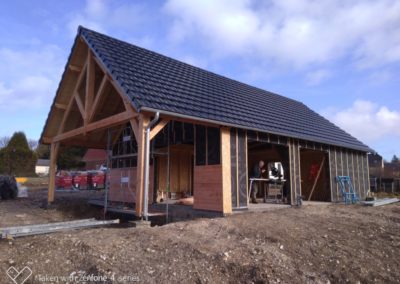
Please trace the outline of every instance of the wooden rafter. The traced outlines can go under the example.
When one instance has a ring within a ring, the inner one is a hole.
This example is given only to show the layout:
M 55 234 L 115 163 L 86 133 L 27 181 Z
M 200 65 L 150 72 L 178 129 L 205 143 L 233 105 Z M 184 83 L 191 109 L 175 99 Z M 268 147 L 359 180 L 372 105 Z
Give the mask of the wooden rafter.
M 168 119 L 162 119 L 150 132 L 150 140 L 151 140 L 166 126 L 170 120 Z
M 88 119 L 88 122 L 91 122 L 93 119 L 97 111 L 100 104 L 101 99 L 106 86 L 108 81 L 107 76 L 104 75 L 99 88 L 96 95 L 92 105 L 91 108 Z
M 84 67 L 83 67 L 81 72 L 78 77 L 77 82 L 74 89 L 73 94 L 65 111 L 61 122 L 59 127 L 58 134 L 60 134 L 64 131 L 66 122 L 69 114 L 71 110 L 73 103 L 75 99 L 75 95 L 74 94 L 78 92 L 79 87 L 84 77 L 86 68 L 87 66 L 87 62 L 85 62 Z
M 91 50 L 88 47 L 87 63 L 88 63 L 87 67 L 86 78 L 86 94 L 85 99 L 86 97 L 85 107 L 84 124 L 85 126 L 90 122 L 89 119 L 91 115 L 91 108 L 93 104 L 95 88 L 95 63 L 93 59 Z

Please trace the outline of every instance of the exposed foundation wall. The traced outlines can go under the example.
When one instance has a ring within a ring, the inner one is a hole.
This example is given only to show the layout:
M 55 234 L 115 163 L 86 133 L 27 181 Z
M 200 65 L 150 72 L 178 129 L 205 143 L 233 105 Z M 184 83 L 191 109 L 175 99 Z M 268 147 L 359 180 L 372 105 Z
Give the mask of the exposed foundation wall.
M 112 202 L 118 202 L 135 203 L 136 199 L 136 190 L 137 170 L 135 166 L 131 168 L 116 168 L 110 170 L 110 184 L 109 195 L 108 200 Z M 149 200 L 149 204 L 152 202 L 153 190 L 153 172 L 153 166 L 150 166 Z

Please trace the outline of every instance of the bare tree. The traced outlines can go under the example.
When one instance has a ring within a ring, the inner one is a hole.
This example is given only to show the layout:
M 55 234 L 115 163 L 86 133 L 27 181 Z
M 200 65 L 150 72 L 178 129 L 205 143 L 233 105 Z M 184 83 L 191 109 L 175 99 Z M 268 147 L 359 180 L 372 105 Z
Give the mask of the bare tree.
M 0 137 L 0 149 L 6 147 L 8 144 L 10 140 L 10 137 L 8 136 L 2 136 L 4 137 Z
M 29 139 L 28 142 L 28 144 L 31 150 L 34 151 L 37 149 L 38 145 L 38 141 L 33 139 Z

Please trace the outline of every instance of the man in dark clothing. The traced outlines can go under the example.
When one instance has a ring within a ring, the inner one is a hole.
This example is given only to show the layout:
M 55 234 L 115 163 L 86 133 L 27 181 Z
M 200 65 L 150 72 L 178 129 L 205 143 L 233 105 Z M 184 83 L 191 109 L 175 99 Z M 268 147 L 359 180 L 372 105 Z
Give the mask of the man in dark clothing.
M 254 165 L 253 170 L 251 176 L 251 178 L 261 178 L 263 172 L 264 174 L 265 170 L 264 168 L 263 170 L 264 165 L 264 161 L 260 160 L 259 162 Z M 251 193 L 251 202 L 254 203 L 258 203 L 256 199 L 256 197 L 258 190 L 258 186 L 259 182 L 258 181 L 254 181 L 252 184 Z

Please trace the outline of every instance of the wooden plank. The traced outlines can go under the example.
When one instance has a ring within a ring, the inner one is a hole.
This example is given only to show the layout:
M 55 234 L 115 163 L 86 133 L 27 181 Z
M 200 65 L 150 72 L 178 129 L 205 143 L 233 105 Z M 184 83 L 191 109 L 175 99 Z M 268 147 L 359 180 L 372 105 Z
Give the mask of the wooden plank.
M 296 145 L 295 143 L 296 151 L 296 169 L 297 173 L 296 177 L 297 189 L 297 194 L 298 196 L 302 196 L 301 181 L 301 169 L 300 162 L 301 164 L 300 157 L 300 153 L 299 140 L 296 140 Z
M 195 166 L 194 171 L 194 203 L 193 208 L 197 209 L 210 210 L 214 211 L 223 212 L 222 174 L 222 165 L 211 165 L 209 166 Z
M 57 142 L 71 138 L 82 134 L 86 132 L 98 131 L 103 129 L 112 127 L 120 124 L 124 122 L 128 121 L 134 117 L 132 113 L 126 111 L 121 113 L 120 113 L 101 120 L 94 122 L 93 122 L 86 126 L 80 127 L 64 133 L 58 135 L 53 138 L 53 142 Z
M 137 155 L 137 170 L 136 199 L 135 210 L 137 216 L 142 216 L 143 205 L 144 183 L 145 182 L 144 177 L 144 170 L 145 148 L 145 129 L 149 122 L 149 116 L 139 115 L 138 125 L 138 129 L 137 146 L 138 150 Z
M 316 177 L 313 184 L 308 200 L 309 201 L 311 200 L 312 196 L 318 181 L 324 165 L 325 161 L 325 154 L 324 156 L 321 163 Z
M 170 120 L 168 119 L 162 119 L 150 132 L 150 140 L 151 140 L 166 126 Z
M 295 203 L 294 192 L 294 178 L 293 169 L 294 165 L 293 160 L 293 147 L 292 143 L 293 139 L 289 139 L 289 166 L 290 184 L 290 188 L 291 204 L 294 205 Z
M 226 214 L 232 213 L 232 207 L 231 184 L 231 172 L 230 139 L 230 129 L 225 127 L 221 128 L 221 155 L 222 177 L 222 203 L 223 213 Z
M 50 159 L 49 178 L 48 197 L 48 203 L 50 203 L 54 202 L 55 185 L 55 181 L 57 164 L 57 159 L 59 148 L 59 143 L 52 143 L 50 149 Z

